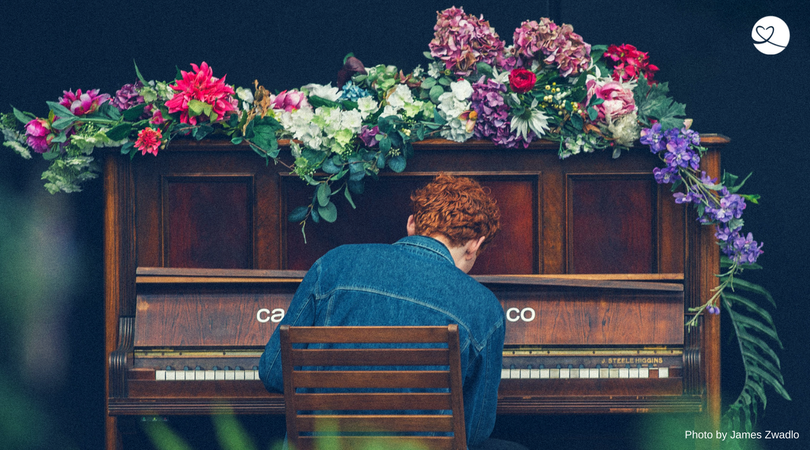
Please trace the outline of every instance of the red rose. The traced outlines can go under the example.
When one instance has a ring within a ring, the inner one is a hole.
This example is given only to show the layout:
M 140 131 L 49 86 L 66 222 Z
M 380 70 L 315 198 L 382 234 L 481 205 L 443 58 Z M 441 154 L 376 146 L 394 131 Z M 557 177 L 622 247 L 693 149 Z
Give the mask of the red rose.
M 519 93 L 526 93 L 532 90 L 536 81 L 536 75 L 530 71 L 522 68 L 518 68 L 511 71 L 509 75 L 509 79 L 510 85 L 513 91 Z

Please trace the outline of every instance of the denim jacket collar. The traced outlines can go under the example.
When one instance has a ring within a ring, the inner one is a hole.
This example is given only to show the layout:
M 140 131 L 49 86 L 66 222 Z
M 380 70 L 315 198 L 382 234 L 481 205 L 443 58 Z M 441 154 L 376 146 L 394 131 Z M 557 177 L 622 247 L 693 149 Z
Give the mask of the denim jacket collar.
M 417 252 L 426 254 L 439 259 L 445 259 L 451 264 L 455 266 L 455 263 L 449 250 L 442 242 L 430 237 L 418 235 L 403 237 L 393 245 L 405 246 Z

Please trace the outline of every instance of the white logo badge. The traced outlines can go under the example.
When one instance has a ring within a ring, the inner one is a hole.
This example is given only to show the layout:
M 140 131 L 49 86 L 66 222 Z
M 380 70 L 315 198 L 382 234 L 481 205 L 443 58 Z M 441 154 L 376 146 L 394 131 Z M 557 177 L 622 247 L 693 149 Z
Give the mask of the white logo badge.
M 778 17 L 772 16 L 766 16 L 757 21 L 752 30 L 751 35 L 756 49 L 762 53 L 768 55 L 774 55 L 779 53 L 785 49 L 790 39 L 790 32 L 786 23 Z

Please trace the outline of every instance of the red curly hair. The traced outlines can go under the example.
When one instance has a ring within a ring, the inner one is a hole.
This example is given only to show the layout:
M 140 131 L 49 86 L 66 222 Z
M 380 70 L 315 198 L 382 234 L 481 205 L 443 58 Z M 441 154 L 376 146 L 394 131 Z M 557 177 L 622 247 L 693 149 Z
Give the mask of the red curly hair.
M 499 230 L 500 211 L 489 190 L 482 187 L 478 182 L 466 177 L 456 177 L 442 173 L 423 188 L 416 191 L 411 196 L 416 234 L 426 236 L 443 235 L 455 246 L 460 246 L 470 240 L 485 236 L 479 252 L 487 246 Z

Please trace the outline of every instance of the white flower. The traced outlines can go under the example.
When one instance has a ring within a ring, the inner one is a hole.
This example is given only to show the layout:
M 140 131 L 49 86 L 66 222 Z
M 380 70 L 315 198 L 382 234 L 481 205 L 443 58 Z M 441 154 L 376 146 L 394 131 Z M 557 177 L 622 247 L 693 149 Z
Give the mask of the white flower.
M 435 61 L 428 64 L 428 75 L 431 77 L 436 78 L 440 77 L 444 69 L 444 67 L 442 63 L 438 61 Z
M 412 96 L 411 91 L 408 86 L 403 84 L 398 84 L 395 89 L 389 96 L 387 100 L 388 105 L 392 106 L 398 109 L 402 108 L 406 103 L 413 103 L 414 100 Z
M 531 108 L 526 109 L 523 115 L 512 117 L 511 124 L 511 132 L 517 131 L 518 135 L 522 136 L 524 140 L 528 140 L 528 132 L 529 130 L 533 131 L 538 138 L 542 137 L 548 129 L 548 117 L 541 111 L 536 109 L 537 103 L 536 99 L 532 104 Z
M 607 119 L 607 128 L 615 140 L 618 144 L 629 148 L 639 136 L 639 128 L 637 118 L 637 113 L 634 111 L 621 117 L 614 121 L 609 116 Z
M 397 114 L 398 110 L 399 109 L 390 105 L 386 105 L 384 108 L 382 114 L 381 112 L 381 117 L 395 116 L 399 117 L 400 116 Z
M 375 100 L 370 96 L 366 96 L 368 97 L 363 97 L 357 100 L 358 109 L 363 119 L 369 115 L 372 114 L 378 110 L 379 106 Z
M 310 92 L 308 94 L 332 101 L 337 101 L 340 97 L 339 91 L 337 87 L 332 87 L 331 82 L 327 85 L 321 85 L 313 83 L 304 86 L 300 89 Z
M 424 69 L 420 66 L 422 65 L 418 65 L 413 69 L 412 74 L 414 78 L 419 78 L 422 74 L 424 71 Z
M 466 100 L 470 98 L 473 92 L 472 85 L 465 79 L 456 82 L 452 82 L 450 86 L 453 94 L 456 99 L 460 101 Z
M 341 123 L 342 127 L 351 130 L 354 134 L 359 133 L 362 126 L 362 122 L 363 118 L 360 111 L 354 110 L 351 110 L 342 112 Z
M 457 118 L 456 118 L 449 121 L 447 125 L 441 129 L 440 136 L 456 142 L 464 142 L 473 137 L 473 132 L 468 133 L 464 122 Z
M 439 102 L 438 109 L 448 121 L 459 117 L 461 114 L 470 109 L 470 102 L 462 100 L 458 100 L 453 92 L 446 92 L 438 97 Z

